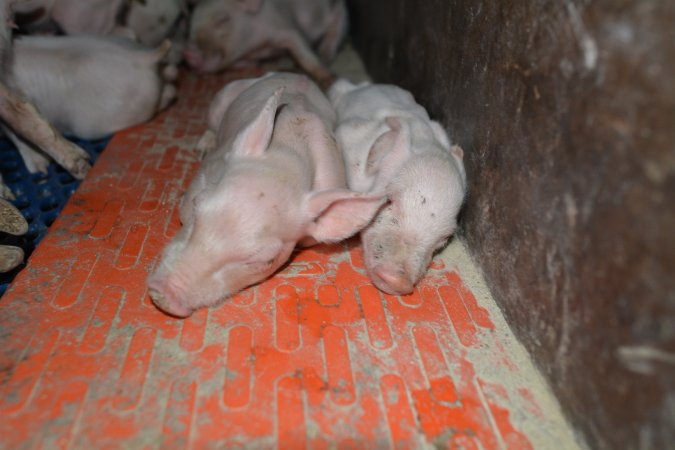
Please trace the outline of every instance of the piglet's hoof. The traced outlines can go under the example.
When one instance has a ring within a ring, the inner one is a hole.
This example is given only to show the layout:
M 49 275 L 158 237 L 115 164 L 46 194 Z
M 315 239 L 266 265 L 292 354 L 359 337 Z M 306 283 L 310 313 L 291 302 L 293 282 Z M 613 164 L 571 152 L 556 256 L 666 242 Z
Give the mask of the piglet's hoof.
M 13 269 L 22 263 L 24 258 L 24 253 L 22 249 L 18 247 L 12 246 L 0 245 L 0 272 L 4 273 L 9 271 Z
M 83 180 L 86 176 L 91 168 L 91 166 L 86 159 L 78 159 L 69 167 L 67 167 L 69 171 L 73 176 L 75 178 L 79 180 Z
M 4 199 L 0 199 L 0 231 L 15 235 L 24 235 L 28 230 L 28 223 L 17 208 L 6 200 Z
M 59 164 L 67 170 L 76 179 L 81 180 L 85 178 L 91 167 L 88 161 L 89 155 L 78 146 L 62 138 L 61 137 L 62 146 L 67 150 L 63 152 L 64 157 L 60 160 L 60 158 L 55 158 Z

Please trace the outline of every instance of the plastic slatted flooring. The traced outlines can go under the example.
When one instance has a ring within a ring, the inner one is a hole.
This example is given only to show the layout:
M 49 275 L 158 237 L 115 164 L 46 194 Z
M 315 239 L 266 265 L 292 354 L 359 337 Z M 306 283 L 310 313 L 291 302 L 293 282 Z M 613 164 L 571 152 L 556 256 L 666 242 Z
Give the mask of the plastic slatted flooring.
M 12 202 L 21 212 L 29 224 L 28 232 L 22 236 L 5 235 L 0 237 L 2 244 L 14 245 L 22 248 L 27 258 L 31 255 L 80 183 L 54 162 L 50 165 L 47 173 L 29 173 L 24 164 L 19 153 L 8 138 L 0 139 L 0 171 L 4 181 L 16 197 Z M 90 156 L 93 163 L 108 144 L 109 138 L 94 141 L 72 140 L 85 149 Z M 0 296 L 2 296 L 16 275 L 24 268 L 23 264 L 9 272 L 0 274 Z
M 0 303 L 0 446 L 8 449 L 37 448 L 269 448 L 292 449 L 414 448 L 491 449 L 529 449 L 531 441 L 513 425 L 510 392 L 498 382 L 485 380 L 466 356 L 471 352 L 486 352 L 490 363 L 517 377 L 519 370 L 502 347 L 490 317 L 456 275 L 437 262 L 413 296 L 401 298 L 381 294 L 367 281 L 359 248 L 353 240 L 340 245 L 316 247 L 299 252 L 282 272 L 255 288 L 247 290 L 216 309 L 200 311 L 185 321 L 163 315 L 149 302 L 144 281 L 157 262 L 158 254 L 178 228 L 177 205 L 200 161 L 193 148 L 204 127 L 207 104 L 227 78 L 182 78 L 179 103 L 149 124 L 116 135 Z M 529 401 L 535 416 L 541 413 L 526 388 L 516 394 Z

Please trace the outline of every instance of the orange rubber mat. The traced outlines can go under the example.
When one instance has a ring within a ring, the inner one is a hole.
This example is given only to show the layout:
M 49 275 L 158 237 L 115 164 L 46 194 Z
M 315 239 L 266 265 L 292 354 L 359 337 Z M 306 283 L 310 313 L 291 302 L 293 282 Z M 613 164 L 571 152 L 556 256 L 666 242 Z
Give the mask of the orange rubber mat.
M 381 294 L 368 281 L 356 240 L 299 251 L 282 271 L 257 287 L 246 290 L 216 309 L 200 311 L 185 321 L 168 317 L 151 305 L 144 280 L 157 263 L 160 251 L 179 228 L 177 205 L 200 161 L 193 149 L 204 127 L 208 103 L 227 78 L 183 76 L 178 103 L 151 123 L 117 134 L 0 303 L 0 447 L 10 449 L 56 448 L 93 449 L 103 448 L 400 449 L 431 448 L 472 449 L 532 449 L 529 438 L 514 425 L 513 393 L 496 380 L 483 377 L 466 355 L 484 350 L 490 363 L 517 377 L 519 371 L 500 342 L 489 313 L 479 305 L 458 276 L 437 261 L 414 295 L 400 298 Z M 529 411 L 516 413 L 537 416 L 540 410 L 527 388 L 515 393 L 530 404 Z

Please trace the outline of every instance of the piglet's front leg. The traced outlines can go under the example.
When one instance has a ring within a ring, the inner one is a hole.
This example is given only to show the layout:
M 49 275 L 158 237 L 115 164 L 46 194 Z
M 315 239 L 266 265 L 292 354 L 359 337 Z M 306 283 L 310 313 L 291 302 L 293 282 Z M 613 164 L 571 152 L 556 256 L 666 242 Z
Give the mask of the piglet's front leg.
M 50 156 L 77 179 L 84 179 L 90 168 L 87 153 L 79 147 L 67 140 L 45 120 L 33 106 L 8 89 L 4 84 L 0 82 L 0 117 L 15 132 L 41 149 Z
M 335 57 L 347 31 L 348 23 L 348 16 L 344 2 L 339 1 L 334 4 L 330 14 L 330 21 L 325 33 L 320 42 L 318 49 L 319 56 L 325 61 L 332 61 Z

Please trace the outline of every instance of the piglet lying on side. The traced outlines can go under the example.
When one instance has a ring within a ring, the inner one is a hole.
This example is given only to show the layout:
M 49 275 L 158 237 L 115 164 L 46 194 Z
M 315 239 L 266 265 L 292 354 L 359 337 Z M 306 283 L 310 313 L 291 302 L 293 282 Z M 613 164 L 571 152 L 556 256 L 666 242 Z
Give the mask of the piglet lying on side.
M 319 55 L 327 62 L 333 58 L 346 31 L 347 15 L 344 0 L 202 0 L 195 7 L 191 20 L 188 46 L 185 53 L 186 60 L 194 68 L 203 72 L 213 72 L 225 69 L 235 64 L 251 63 L 288 52 L 303 70 L 320 83 L 330 80 L 332 76 L 311 48 L 317 44 Z
M 330 97 L 338 115 L 337 141 L 344 154 L 347 171 L 348 187 L 359 192 L 386 192 L 390 202 L 361 234 L 365 263 L 371 279 L 378 288 L 387 293 L 400 295 L 410 293 L 426 271 L 434 252 L 443 247 L 456 228 L 456 219 L 465 195 L 465 177 L 462 148 L 451 146 L 447 135 L 440 124 L 431 120 L 423 107 L 416 103 L 411 93 L 391 85 L 363 84 L 356 86 L 341 79 L 330 89 Z
M 52 157 L 60 165 L 67 170 L 77 179 L 83 179 L 89 170 L 88 155 L 84 150 L 62 137 L 31 103 L 25 100 L 13 77 L 14 55 L 11 32 L 9 26 L 13 18 L 12 6 L 17 2 L 10 0 L 0 0 L 0 117 L 3 131 L 16 133 Z M 0 180 L 0 192 L 4 196 L 11 195 L 8 188 Z
M 148 279 L 149 294 L 157 307 L 173 316 L 186 317 L 199 308 L 212 306 L 240 290 L 265 279 L 285 263 L 298 242 L 332 242 L 341 240 L 357 232 L 370 221 L 385 200 L 380 196 L 355 194 L 345 188 L 343 161 L 332 134 L 335 116 L 329 102 L 314 84 L 305 76 L 278 73 L 257 79 L 236 81 L 226 86 L 214 100 L 208 121 L 212 127 L 201 141 L 214 144 L 180 204 L 180 217 L 183 227 L 164 251 L 159 268 Z
M 30 31 L 61 31 L 67 34 L 78 34 L 82 33 L 103 35 L 123 33 L 116 20 L 128 2 L 132 4 L 143 0 L 16 0 L 14 10 L 21 18 L 21 24 Z
M 133 39 L 147 46 L 156 47 L 167 38 L 173 42 L 170 61 L 176 63 L 180 61 L 180 53 L 176 54 L 176 47 L 180 47 L 181 53 L 186 32 L 185 20 L 188 13 L 188 7 L 185 0 L 17 0 L 14 6 L 19 27 L 22 31 L 36 34 L 99 35 L 111 35 Z
M 14 58 L 10 70 L 14 85 L 61 132 L 87 139 L 97 139 L 148 120 L 165 107 L 175 98 L 175 86 L 161 77 L 158 63 L 170 48 L 168 42 L 156 49 L 150 49 L 125 39 L 108 36 L 25 36 L 14 40 Z M 46 171 L 48 161 L 15 135 L 10 134 L 31 171 Z

